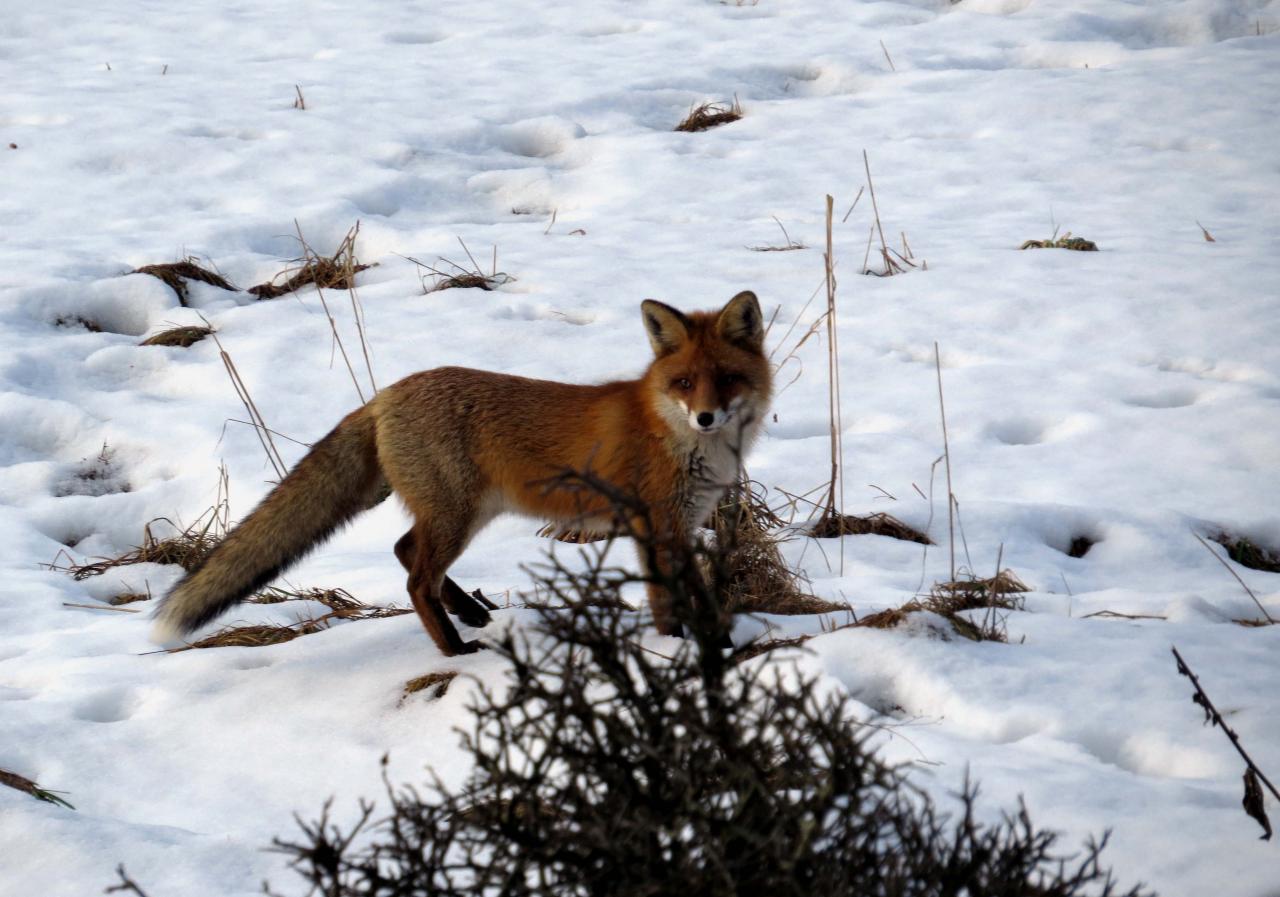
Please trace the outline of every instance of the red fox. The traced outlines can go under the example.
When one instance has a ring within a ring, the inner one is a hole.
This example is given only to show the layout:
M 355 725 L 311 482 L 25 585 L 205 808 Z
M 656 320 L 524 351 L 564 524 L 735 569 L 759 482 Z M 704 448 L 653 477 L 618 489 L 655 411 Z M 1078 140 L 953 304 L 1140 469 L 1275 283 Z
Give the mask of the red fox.
M 267 583 L 356 514 L 377 504 L 390 490 L 399 495 L 413 518 L 413 527 L 396 544 L 395 553 L 408 572 L 408 593 L 426 629 L 444 655 L 469 653 L 482 645 L 462 640 L 445 610 L 474 626 L 487 624 L 488 612 L 446 576 L 448 569 L 480 529 L 501 512 L 516 512 L 586 529 L 607 530 L 612 523 L 609 500 L 577 490 L 548 488 L 549 480 L 567 471 L 586 471 L 643 501 L 649 510 L 647 524 L 659 547 L 666 540 L 689 540 L 736 478 L 743 455 L 758 433 L 771 397 L 771 369 L 763 351 L 764 323 L 756 294 L 744 290 L 717 311 L 686 314 L 652 299 L 641 303 L 642 315 L 655 358 L 640 379 L 593 385 L 566 384 L 449 366 L 413 374 L 378 393 L 368 404 L 346 416 L 204 560 L 175 586 L 156 611 L 156 638 L 167 641 L 194 631 Z M 678 632 L 668 592 L 651 584 L 648 595 L 656 628 L 665 635 Z M 654 563 L 665 563 L 660 548 Z

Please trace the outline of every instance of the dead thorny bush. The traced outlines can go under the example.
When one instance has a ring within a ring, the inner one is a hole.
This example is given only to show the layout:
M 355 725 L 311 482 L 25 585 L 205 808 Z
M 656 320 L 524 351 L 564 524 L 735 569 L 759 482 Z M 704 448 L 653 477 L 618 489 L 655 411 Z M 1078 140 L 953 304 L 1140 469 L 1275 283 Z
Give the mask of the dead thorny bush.
M 950 817 L 898 769 L 878 760 L 848 698 L 818 687 L 817 680 L 779 665 L 739 664 L 722 648 L 730 625 L 721 588 L 698 570 L 721 571 L 734 546 L 729 542 L 687 550 L 641 536 L 639 551 L 663 572 L 644 578 L 608 566 L 608 544 L 580 549 L 592 562 L 571 567 L 553 558 L 536 574 L 540 591 L 560 599 L 537 606 L 538 627 L 525 636 L 509 630 L 492 646 L 508 665 L 505 683 L 480 683 L 472 702 L 473 724 L 461 740 L 475 767 L 461 785 L 435 779 L 423 789 L 386 783 L 384 815 L 375 820 L 376 803 L 364 800 L 355 824 L 339 825 L 327 803 L 315 818 L 299 818 L 300 834 L 274 842 L 313 893 L 334 897 L 413 895 L 739 895 L 1025 895 L 1072 897 L 1123 893 L 1099 862 L 1106 836 L 1071 856 L 1059 854 L 1056 834 L 1035 826 L 1021 805 L 995 825 L 978 822 L 976 787 L 966 785 Z M 688 637 L 667 657 L 643 644 L 647 631 L 638 615 L 621 608 L 620 591 L 640 579 L 667 587 Z M 618 517 L 642 521 L 644 507 L 628 499 Z

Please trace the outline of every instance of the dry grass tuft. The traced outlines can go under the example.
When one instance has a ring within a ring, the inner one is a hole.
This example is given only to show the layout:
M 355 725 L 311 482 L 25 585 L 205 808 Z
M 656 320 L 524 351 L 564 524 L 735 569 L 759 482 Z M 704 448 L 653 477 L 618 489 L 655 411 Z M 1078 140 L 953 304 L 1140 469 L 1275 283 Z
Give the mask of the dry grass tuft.
M 914 255 L 903 231 L 900 231 L 903 247 L 901 252 L 889 245 L 884 235 L 874 184 L 870 171 L 868 153 L 863 149 L 864 167 L 867 180 L 867 187 L 872 203 L 874 222 L 869 231 L 866 251 L 862 268 L 862 274 L 883 277 L 906 273 L 909 268 L 927 270 L 927 263 L 922 259 L 920 265 L 915 264 Z M 877 271 L 868 266 L 873 236 L 878 233 L 880 241 L 880 254 L 884 267 L 884 271 Z
M 352 290 L 355 286 L 354 275 L 372 266 L 359 263 L 355 256 L 355 242 L 358 231 L 358 224 L 346 234 L 333 254 L 329 256 L 322 256 L 312 250 L 299 234 L 304 256 L 294 260 L 294 264 L 278 274 L 266 283 L 251 287 L 246 291 L 262 299 L 274 299 L 312 284 L 321 289 Z
M 803 242 L 794 241 L 790 236 L 782 222 L 775 216 L 771 216 L 778 225 L 784 236 L 784 245 L 759 245 L 746 247 L 752 251 L 761 252 L 780 252 L 800 250 L 807 248 Z
M 861 618 L 850 625 L 866 628 L 891 629 L 900 626 L 914 613 L 929 612 L 946 619 L 956 634 L 974 641 L 1008 641 L 1003 617 L 997 612 L 1022 610 L 1023 602 L 1019 595 L 1029 590 L 1012 571 L 1006 569 L 988 579 L 968 579 L 936 584 L 928 595 L 914 598 L 897 608 L 889 608 Z M 965 612 L 983 610 L 987 612 L 978 620 L 965 616 Z
M 1073 237 L 1069 231 L 1065 236 L 1051 238 L 1047 240 L 1027 240 L 1019 248 L 1023 250 L 1035 248 L 1040 249 L 1053 248 L 1080 251 L 1098 251 L 1097 243 L 1078 237 Z
M 99 558 L 87 564 L 59 564 L 57 558 L 47 566 L 51 570 L 69 573 L 76 581 L 99 575 L 118 567 L 142 563 L 177 564 L 189 572 L 195 569 L 225 536 L 229 528 L 229 483 L 225 465 L 219 472 L 218 493 L 215 503 L 186 528 L 181 528 L 168 518 L 155 518 L 144 526 L 142 545 L 116 558 Z M 178 533 L 171 537 L 157 538 L 151 527 L 162 521 Z M 60 552 L 59 557 L 65 556 L 65 552 Z
M 996 606 L 1005 609 L 1020 609 L 1021 599 L 1012 596 L 1031 591 L 1011 570 L 1003 569 L 995 576 L 985 579 L 971 578 L 935 584 L 929 600 L 943 603 L 951 612 Z
M 890 608 L 859 618 L 854 625 L 864 628 L 887 629 L 895 628 L 907 619 L 908 614 L 925 609 L 915 600 L 905 603 L 901 608 Z
M 311 589 L 291 590 L 271 588 L 247 600 L 251 603 L 271 604 L 289 601 L 316 601 L 331 608 L 330 612 L 319 616 L 281 625 L 261 624 L 227 627 L 203 639 L 176 648 L 168 649 L 166 653 L 174 653 L 186 650 L 219 647 L 260 647 L 284 643 L 299 637 L 328 629 L 334 620 L 351 621 L 383 618 L 412 613 L 412 609 L 366 605 L 342 589 Z
M 691 107 L 689 114 L 673 129 L 678 132 L 696 132 L 703 131 L 739 120 L 742 116 L 741 106 L 736 96 L 731 104 L 709 102 Z
M 159 332 L 143 340 L 139 345 L 144 346 L 162 346 L 186 348 L 204 339 L 213 333 L 212 328 L 205 326 L 181 326 Z
M 62 798 L 58 796 L 59 792 L 50 791 L 39 786 L 35 782 L 20 775 L 0 768 L 0 784 L 23 792 L 39 800 L 59 805 L 74 810 L 74 806 Z
M 225 628 L 207 637 L 180 647 L 167 649 L 166 653 L 175 653 L 188 650 L 221 647 L 261 647 L 284 643 L 306 634 L 322 631 L 328 628 L 327 620 L 333 615 L 325 615 L 321 617 L 286 625 L 259 624 Z
M 403 615 L 413 612 L 411 608 L 389 607 L 367 605 L 342 588 L 327 589 L 314 587 L 310 588 L 291 588 L 269 587 L 245 601 L 257 604 L 275 604 L 293 601 L 313 601 L 328 607 L 331 612 L 325 616 L 340 619 L 373 619 Z
M 194 524 L 168 538 L 157 538 L 152 529 L 152 525 L 162 521 L 177 529 L 176 525 L 166 518 L 156 518 L 145 525 L 142 545 L 115 558 L 100 558 L 85 564 L 70 563 L 63 565 L 51 562 L 49 569 L 68 573 L 77 581 L 100 575 L 119 567 L 142 563 L 173 564 L 181 566 L 189 572 L 195 569 L 222 539 L 226 530 L 216 531 L 212 520 L 207 513 Z
M 753 641 L 735 650 L 732 655 L 731 660 L 732 664 L 742 663 L 777 650 L 788 648 L 800 647 L 814 636 L 808 635 L 800 635 L 795 637 L 783 638 L 761 639 Z
M 152 596 L 148 593 L 126 593 L 114 596 L 108 599 L 108 604 L 112 606 L 119 606 L 144 601 L 150 600 Z
M 450 289 L 468 289 L 473 288 L 489 291 L 516 280 L 510 275 L 497 269 L 497 248 L 494 246 L 490 272 L 485 273 L 460 237 L 459 242 L 470 263 L 469 269 L 441 256 L 436 265 L 429 265 L 409 256 L 403 256 L 418 267 L 420 280 L 424 294 Z
M 408 680 L 403 687 L 402 701 L 411 695 L 424 691 L 428 691 L 428 698 L 437 699 L 445 695 L 450 685 L 459 673 L 455 671 L 431 673 Z
M 803 578 L 786 564 L 779 549 L 780 540 L 774 531 L 784 523 L 767 504 L 767 492 L 760 484 L 748 480 L 741 484 L 716 511 L 711 522 L 717 544 L 731 546 L 722 559 L 719 589 L 725 600 L 725 610 L 730 613 L 810 614 L 846 610 L 847 606 L 820 599 L 807 592 Z
M 925 534 L 889 514 L 881 512 L 862 516 L 842 515 L 828 508 L 809 531 L 809 535 L 815 538 L 837 538 L 844 535 L 879 535 L 925 545 L 935 544 Z
M 1225 532 L 1219 532 L 1208 537 L 1212 541 L 1224 547 L 1229 558 L 1245 567 L 1265 572 L 1280 573 L 1280 554 L 1256 543 L 1245 537 L 1231 535 Z
M 236 291 L 235 287 L 220 275 L 196 264 L 194 256 L 178 262 L 141 266 L 130 273 L 145 274 L 158 278 L 174 291 L 181 306 L 187 307 L 189 297 L 186 281 L 191 280 L 209 284 L 230 291 Z

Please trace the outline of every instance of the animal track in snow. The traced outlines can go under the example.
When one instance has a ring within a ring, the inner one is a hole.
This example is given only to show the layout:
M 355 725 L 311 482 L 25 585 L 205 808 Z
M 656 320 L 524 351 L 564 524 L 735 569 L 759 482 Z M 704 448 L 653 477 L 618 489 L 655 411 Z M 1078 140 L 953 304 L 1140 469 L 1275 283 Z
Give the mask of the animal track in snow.
M 986 429 L 986 433 L 998 441 L 1007 445 L 1032 445 L 1063 438 L 1087 431 L 1093 428 L 1092 418 L 1086 415 L 1074 414 L 1055 420 L 1051 420 L 1030 416 L 1012 416 L 990 423 Z
M 385 43 L 404 45 L 425 45 L 437 43 L 446 39 L 448 35 L 430 32 L 412 31 L 395 31 L 384 34 L 383 39 Z
M 558 154 L 568 148 L 574 141 L 586 136 L 586 130 L 576 122 L 556 116 L 542 116 L 523 120 L 499 127 L 495 130 L 494 139 L 499 147 L 513 154 L 529 158 L 542 159 Z
M 994 422 L 988 426 L 987 432 L 997 440 L 1007 445 L 1029 445 L 1041 443 L 1045 438 L 1046 429 L 1042 423 L 1034 419 L 1025 417 L 1020 417 Z
M 237 670 L 248 671 L 263 669 L 273 665 L 274 660 L 268 657 L 252 655 L 244 655 L 235 658 L 232 663 L 232 667 Z
M 1122 399 L 1126 404 L 1137 407 L 1156 409 L 1164 409 L 1185 407 L 1193 404 L 1199 399 L 1199 394 L 1194 390 L 1183 388 L 1168 388 L 1149 392 L 1130 395 Z
M 103 723 L 119 722 L 129 719 L 137 709 L 138 701 L 130 689 L 110 689 L 98 693 L 83 700 L 76 705 L 74 712 L 76 718 L 87 721 Z

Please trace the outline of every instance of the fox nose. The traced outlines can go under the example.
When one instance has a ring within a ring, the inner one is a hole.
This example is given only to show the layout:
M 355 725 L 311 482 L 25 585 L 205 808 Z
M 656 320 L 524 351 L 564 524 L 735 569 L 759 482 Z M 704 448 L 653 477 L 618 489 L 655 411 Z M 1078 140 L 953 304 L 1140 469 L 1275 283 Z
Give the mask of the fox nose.
M 699 413 L 696 418 L 699 425 L 704 428 L 711 426 L 715 419 L 713 413 L 704 411 Z

